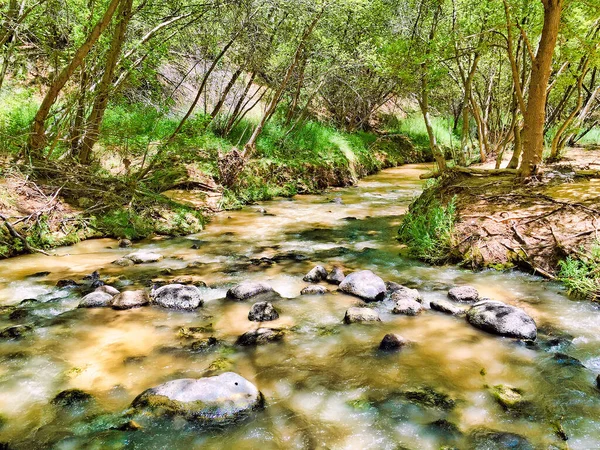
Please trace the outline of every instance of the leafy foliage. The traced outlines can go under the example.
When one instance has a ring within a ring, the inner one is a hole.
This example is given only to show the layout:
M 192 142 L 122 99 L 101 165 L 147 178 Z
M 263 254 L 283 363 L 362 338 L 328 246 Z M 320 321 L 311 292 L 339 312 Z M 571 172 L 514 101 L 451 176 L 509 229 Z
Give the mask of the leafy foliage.
M 435 198 L 427 205 L 413 203 L 404 218 L 399 231 L 399 240 L 407 245 L 412 255 L 426 262 L 434 264 L 440 264 L 448 261 L 451 255 L 452 243 L 452 234 L 456 218 L 456 199 L 454 198 L 445 206 L 441 205 Z
M 580 259 L 570 256 L 559 262 L 559 272 L 558 276 L 559 280 L 563 282 L 567 288 L 569 293 L 579 297 L 586 298 L 593 300 L 600 300 L 600 244 L 593 245 L 589 257 L 590 258 Z

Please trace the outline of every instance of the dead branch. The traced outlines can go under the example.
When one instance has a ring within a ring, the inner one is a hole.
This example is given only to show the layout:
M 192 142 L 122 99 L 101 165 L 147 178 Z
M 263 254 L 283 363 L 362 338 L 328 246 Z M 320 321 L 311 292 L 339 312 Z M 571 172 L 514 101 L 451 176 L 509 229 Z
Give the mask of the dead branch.
M 27 239 L 16 231 L 8 219 L 8 218 L 1 214 L 0 215 L 0 219 L 2 219 L 10 235 L 14 238 L 19 239 L 22 243 L 24 249 L 31 253 L 40 253 L 45 255 L 50 256 L 47 252 L 33 247 L 28 243 Z

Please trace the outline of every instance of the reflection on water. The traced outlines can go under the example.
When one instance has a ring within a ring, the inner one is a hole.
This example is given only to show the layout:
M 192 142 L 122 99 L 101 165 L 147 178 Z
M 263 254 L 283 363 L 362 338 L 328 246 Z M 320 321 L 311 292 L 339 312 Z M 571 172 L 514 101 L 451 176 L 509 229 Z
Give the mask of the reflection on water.
M 135 249 L 150 249 L 166 256 L 161 262 L 124 268 L 110 263 L 130 252 L 107 239 L 89 241 L 58 250 L 56 256 L 29 255 L 0 262 L 0 304 L 7 306 L 32 298 L 38 300 L 0 313 L 0 327 L 32 323 L 32 331 L 19 340 L 0 341 L 0 441 L 8 441 L 16 448 L 54 447 L 59 448 L 334 448 L 339 449 L 390 448 L 438 449 L 442 444 L 466 449 L 477 447 L 468 435 L 481 428 L 521 434 L 538 448 L 565 447 L 556 431 L 560 426 L 568 436 L 570 449 L 600 448 L 600 394 L 594 387 L 595 372 L 600 371 L 599 316 L 595 305 L 567 300 L 558 286 L 518 273 L 481 272 L 476 274 L 454 267 L 429 267 L 399 255 L 399 244 L 394 240 L 402 213 L 421 187 L 418 178 L 425 166 L 406 166 L 363 179 L 358 186 L 318 195 L 277 200 L 217 215 L 203 233 L 178 239 L 157 238 L 137 244 Z M 346 271 L 367 267 L 384 278 L 418 288 L 426 301 L 444 297 L 452 284 L 472 284 L 485 296 L 517 305 L 533 316 L 541 329 L 537 345 L 531 346 L 483 333 L 460 319 L 429 310 L 416 317 L 394 316 L 387 301 L 374 305 L 383 319 L 379 325 L 342 325 L 345 309 L 359 303 L 358 299 L 334 292 L 323 296 L 299 296 L 303 275 L 316 264 L 343 266 Z M 267 408 L 251 420 L 223 430 L 200 430 L 177 419 L 130 431 L 121 431 L 109 421 L 126 409 L 135 396 L 147 388 L 175 378 L 213 375 L 231 369 L 255 383 L 267 398 Z M 59 279 L 79 279 L 95 270 L 119 289 L 150 288 L 152 281 L 192 276 L 209 284 L 202 290 L 206 305 L 194 312 L 178 312 L 149 307 L 126 311 L 75 309 L 82 294 L 78 289 L 54 287 Z M 284 341 L 255 348 L 235 348 L 235 337 L 258 326 L 246 319 L 251 303 L 223 300 L 227 287 L 246 279 L 268 281 L 283 297 L 274 303 L 281 316 L 271 326 L 287 329 Z M 59 391 L 72 388 L 83 389 L 97 398 L 90 409 L 69 415 L 48 403 Z M 493 399 L 488 387 L 502 384 L 520 389 L 528 406 L 522 411 L 506 411 Z M 384 356 L 376 350 L 380 339 L 389 331 L 402 335 L 412 343 L 399 353 Z M 558 351 L 578 359 L 587 367 L 563 366 L 553 356 Z M 192 343 L 214 335 L 221 344 L 201 352 Z M 432 397 L 426 402 L 415 401 L 415 395 Z

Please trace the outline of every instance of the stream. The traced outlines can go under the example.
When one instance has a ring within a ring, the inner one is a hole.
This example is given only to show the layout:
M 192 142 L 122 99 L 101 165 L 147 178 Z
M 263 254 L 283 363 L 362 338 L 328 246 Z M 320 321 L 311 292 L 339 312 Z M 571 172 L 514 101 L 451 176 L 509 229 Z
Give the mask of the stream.
M 409 258 L 395 239 L 402 215 L 422 187 L 418 177 L 428 166 L 406 165 L 362 179 L 357 186 L 288 199 L 280 199 L 217 214 L 201 234 L 178 238 L 159 237 L 136 243 L 132 249 L 120 248 L 113 239 L 95 239 L 55 250 L 55 256 L 27 255 L 0 261 L 0 329 L 21 324 L 33 325 L 30 332 L 18 339 L 0 339 L 0 441 L 16 449 L 52 448 L 61 449 L 214 449 L 341 449 L 542 448 L 600 449 L 600 392 L 594 383 L 600 368 L 600 310 L 590 302 L 570 300 L 560 286 L 520 272 L 473 272 L 453 266 L 431 267 Z M 449 287 L 470 284 L 484 296 L 523 308 L 538 324 L 538 339 L 534 345 L 489 334 L 473 327 L 463 318 L 428 310 L 417 316 L 392 315 L 389 302 L 372 303 L 382 317 L 380 324 L 342 324 L 346 309 L 361 303 L 358 298 L 335 292 L 335 286 L 322 283 L 332 292 L 321 296 L 299 296 L 306 284 L 301 278 L 315 265 L 342 266 L 346 273 L 367 268 L 383 278 L 419 290 L 425 301 L 446 298 Z M 112 428 L 110 419 L 127 409 L 139 392 L 170 380 L 214 375 L 233 370 L 256 385 L 265 397 L 266 407 L 241 423 L 217 429 L 204 429 L 176 418 L 134 430 Z M 120 290 L 150 288 L 153 283 L 185 276 L 192 282 L 203 281 L 204 306 L 190 313 L 151 306 L 121 311 L 106 308 L 77 309 L 83 290 L 55 287 L 60 279 L 80 280 L 97 269 L 102 280 Z M 287 329 L 283 341 L 245 349 L 234 345 L 238 336 L 259 326 L 246 318 L 253 301 L 235 302 L 223 298 L 230 287 L 245 280 L 266 281 L 284 298 L 274 303 L 281 317 L 267 326 Z M 50 402 L 60 391 L 77 388 L 95 396 L 90 405 L 66 410 Z M 491 394 L 491 386 L 511 386 L 521 391 L 527 406 L 518 410 L 505 410 Z M 165 257 L 157 263 L 120 267 L 111 263 L 137 249 L 157 251 Z M 412 343 L 398 352 L 383 354 L 377 348 L 385 333 L 398 333 Z M 193 342 L 213 336 L 227 344 L 205 351 L 194 350 Z

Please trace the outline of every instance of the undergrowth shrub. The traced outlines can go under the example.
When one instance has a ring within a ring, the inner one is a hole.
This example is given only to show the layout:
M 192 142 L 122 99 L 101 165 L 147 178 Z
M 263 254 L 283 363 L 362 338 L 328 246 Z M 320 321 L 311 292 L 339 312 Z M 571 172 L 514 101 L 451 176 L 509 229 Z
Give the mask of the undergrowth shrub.
M 456 200 L 454 196 L 447 206 L 442 206 L 438 200 L 433 199 L 427 204 L 413 203 L 404 218 L 399 231 L 399 240 L 408 246 L 411 255 L 432 264 L 440 264 L 451 260 L 452 236 L 456 219 Z
M 588 257 L 584 258 L 577 258 L 570 256 L 559 262 L 559 269 L 558 278 L 566 287 L 570 295 L 597 301 L 600 300 L 600 243 L 597 243 L 592 246 Z

